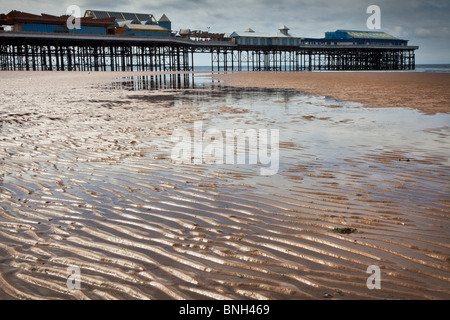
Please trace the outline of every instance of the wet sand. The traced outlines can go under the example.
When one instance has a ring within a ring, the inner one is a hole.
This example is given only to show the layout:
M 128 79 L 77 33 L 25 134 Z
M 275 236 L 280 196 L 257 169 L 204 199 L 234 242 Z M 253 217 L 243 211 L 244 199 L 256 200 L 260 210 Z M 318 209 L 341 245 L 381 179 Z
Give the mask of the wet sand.
M 429 133 L 439 148 L 433 151 L 413 145 L 351 146 L 352 153 L 339 155 L 339 160 L 330 162 L 314 150 L 280 137 L 280 145 L 287 162 L 277 176 L 259 178 L 247 167 L 224 167 L 219 170 L 210 165 L 174 164 L 170 158 L 170 136 L 174 128 L 191 125 L 196 120 L 237 123 L 254 121 L 259 127 L 273 122 L 273 118 L 263 112 L 254 115 L 251 104 L 235 105 L 243 95 L 238 92 L 233 103 L 226 103 L 219 94 L 208 94 L 206 89 L 197 89 L 194 98 L 186 99 L 187 90 L 132 91 L 108 88 L 114 77 L 128 75 L 123 73 L 24 72 L 2 72 L 0 79 L 0 288 L 0 299 L 450 299 L 450 180 L 448 160 L 448 128 L 434 128 Z M 225 82 L 238 86 L 300 87 L 293 74 L 275 74 L 284 84 L 275 81 L 272 73 L 224 75 Z M 340 120 L 328 112 L 330 105 L 320 114 L 306 113 L 288 117 L 295 127 L 318 124 L 346 129 L 352 121 Z M 414 100 L 422 111 L 437 112 L 443 108 L 430 100 L 448 98 L 448 92 L 435 98 L 432 89 L 422 102 Z M 69 290 L 66 284 L 69 265 L 81 269 L 81 290 Z M 367 271 L 372 264 L 381 269 L 381 290 L 367 288 Z M 286 97 L 268 94 L 267 99 L 279 106 L 285 104 Z M 309 104 L 293 95 L 290 99 L 301 109 Z M 340 84 L 326 94 L 337 98 Z M 353 102 L 365 95 L 355 90 Z M 389 79 L 398 77 L 386 72 Z
M 441 113 L 450 113 L 450 73 L 426 72 L 305 72 L 299 73 L 289 72 L 285 73 L 275 72 L 267 72 L 247 73 L 243 72 L 230 75 L 221 75 L 217 77 L 227 83 L 225 84 L 240 87 L 249 87 L 291 89 L 299 90 L 306 93 L 332 97 L 338 100 L 359 102 L 366 106 L 379 107 L 395 107 L 414 108 L 428 114 Z

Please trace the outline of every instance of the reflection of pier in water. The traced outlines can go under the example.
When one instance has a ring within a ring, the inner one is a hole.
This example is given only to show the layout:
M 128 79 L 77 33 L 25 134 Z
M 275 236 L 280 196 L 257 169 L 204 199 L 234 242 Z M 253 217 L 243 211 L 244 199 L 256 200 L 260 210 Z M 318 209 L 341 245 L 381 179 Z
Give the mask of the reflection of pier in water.
M 277 105 L 286 107 L 292 98 L 297 96 L 302 93 L 298 90 L 288 89 L 254 88 L 246 88 L 223 86 L 221 81 L 213 78 L 210 73 L 203 73 L 199 74 L 189 73 L 181 73 L 177 74 L 161 74 L 145 75 L 125 76 L 116 79 L 118 80 L 108 84 L 103 88 L 110 90 L 124 90 L 137 92 L 134 94 L 128 94 L 129 98 L 140 100 L 144 102 L 158 103 L 162 103 L 167 107 L 174 107 L 178 102 L 195 103 L 209 103 L 217 99 L 224 100 L 232 99 L 237 102 L 244 101 L 251 101 L 257 97 L 261 96 L 276 97 Z M 139 94 L 138 91 L 157 91 L 150 95 L 146 94 Z M 159 90 L 168 90 L 167 93 L 158 93 Z M 175 90 L 180 92 L 175 93 Z
M 205 78 L 196 76 L 192 73 L 179 73 L 177 74 L 144 75 L 140 75 L 121 77 L 120 81 L 113 82 L 106 87 L 109 89 L 121 89 L 133 91 L 145 90 L 176 89 L 193 89 L 204 88 L 207 83 L 211 84 L 220 82 L 209 77 Z
M 230 94 L 233 98 L 238 100 L 242 99 L 246 99 L 250 96 L 265 94 L 277 95 L 279 102 L 289 102 L 292 97 L 301 93 L 300 91 L 292 89 L 253 88 L 251 87 L 229 87 L 221 85 L 221 81 L 213 78 L 210 73 L 196 75 L 193 73 L 179 73 L 177 74 L 137 75 L 120 77 L 119 80 L 111 83 L 106 86 L 107 89 L 113 89 L 134 91 L 149 90 L 175 90 L 198 89 L 220 89 L 220 91 L 212 90 L 202 91 L 192 91 L 191 93 L 195 92 L 195 95 L 206 95 L 212 97 Z

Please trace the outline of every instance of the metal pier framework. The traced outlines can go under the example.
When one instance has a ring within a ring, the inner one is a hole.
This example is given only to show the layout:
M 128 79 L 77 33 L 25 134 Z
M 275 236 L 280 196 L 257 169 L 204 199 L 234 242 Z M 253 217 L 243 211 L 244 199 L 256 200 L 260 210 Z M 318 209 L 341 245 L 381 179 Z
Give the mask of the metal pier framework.
M 265 71 L 301 71 L 324 70 L 415 70 L 415 55 L 414 51 L 417 47 L 407 47 L 343 46 L 331 46 L 301 46 L 294 48 L 290 47 L 264 48 L 257 48 L 253 47 L 249 48 L 242 47 L 236 48 L 222 48 L 210 49 L 212 70 Z
M 212 70 L 263 71 L 353 70 L 413 70 L 415 66 L 415 54 L 416 46 L 334 45 L 266 46 L 245 46 L 223 41 L 194 41 L 185 39 L 169 38 L 131 37 L 112 35 L 70 35 L 0 32 L 0 70 L 62 70 L 97 71 L 194 71 L 194 53 L 210 53 Z

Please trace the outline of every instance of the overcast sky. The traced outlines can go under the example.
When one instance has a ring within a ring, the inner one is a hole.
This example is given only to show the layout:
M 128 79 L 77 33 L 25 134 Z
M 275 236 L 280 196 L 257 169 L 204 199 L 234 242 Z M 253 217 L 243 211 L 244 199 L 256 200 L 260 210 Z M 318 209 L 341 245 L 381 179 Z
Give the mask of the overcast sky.
M 381 30 L 401 38 L 410 40 L 409 45 L 420 45 L 416 58 L 416 63 L 450 63 L 450 0 L 444 0 L 334 0 L 173 0 L 123 0 L 117 1 L 101 0 L 0 0 L 0 13 L 7 13 L 13 9 L 37 14 L 46 13 L 57 15 L 65 14 L 67 6 L 78 5 L 84 14 L 84 10 L 91 9 L 147 13 L 152 13 L 158 20 L 164 13 L 172 20 L 172 30 L 186 29 L 207 31 L 209 26 L 211 32 L 226 32 L 241 31 L 250 27 L 257 32 L 275 32 L 281 24 L 288 26 L 291 33 L 303 37 L 323 37 L 325 32 L 340 29 L 368 30 L 366 22 L 370 15 L 366 13 L 368 5 L 378 5 L 381 10 Z

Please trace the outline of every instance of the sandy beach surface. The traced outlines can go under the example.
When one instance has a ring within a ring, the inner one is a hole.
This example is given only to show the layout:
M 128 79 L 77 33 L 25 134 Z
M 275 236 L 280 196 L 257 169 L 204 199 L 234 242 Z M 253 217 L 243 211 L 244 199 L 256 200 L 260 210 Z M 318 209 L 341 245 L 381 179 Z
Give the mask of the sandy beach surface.
M 139 74 L 110 72 L 0 72 L 0 299 L 450 299 L 450 129 L 449 124 L 450 74 L 430 73 L 240 73 L 219 75 L 223 83 L 192 88 L 173 88 L 130 90 L 126 81 L 119 78 Z M 182 128 L 192 131 L 193 123 L 201 120 L 206 126 L 224 130 L 229 126 L 280 129 L 280 167 L 277 175 L 259 176 L 258 166 L 175 163 L 171 157 L 173 129 Z M 169 74 L 145 73 L 154 76 L 156 84 L 172 79 Z M 208 83 L 208 73 L 199 73 L 194 79 Z M 71 287 L 75 280 L 79 280 L 80 289 Z
M 416 72 L 374 72 L 305 72 L 301 73 L 289 72 L 285 73 L 274 72 L 243 73 L 228 75 L 220 75 L 219 78 L 225 81 L 229 85 L 244 87 L 286 88 L 295 89 L 308 93 L 330 96 L 338 100 L 360 102 L 367 106 L 378 107 L 397 107 L 416 108 L 426 113 L 450 113 L 450 73 Z

